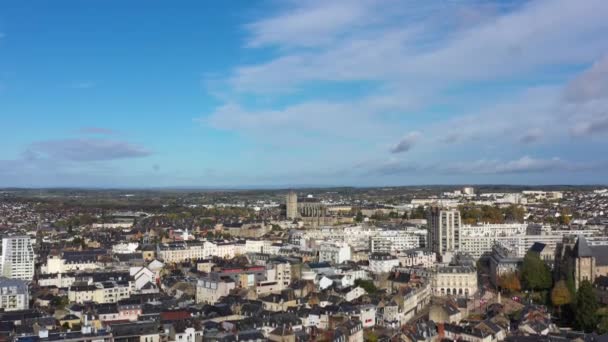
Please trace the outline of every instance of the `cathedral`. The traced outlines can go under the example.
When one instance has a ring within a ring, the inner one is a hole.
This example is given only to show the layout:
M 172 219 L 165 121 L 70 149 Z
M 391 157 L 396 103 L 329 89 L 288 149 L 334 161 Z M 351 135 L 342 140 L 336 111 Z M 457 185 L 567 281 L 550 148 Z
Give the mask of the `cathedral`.
M 556 250 L 559 262 L 556 266 L 555 270 L 558 278 L 563 278 L 568 279 L 570 275 L 574 281 L 575 288 L 578 289 L 581 283 L 586 280 L 593 284 L 597 277 L 608 275 L 608 246 L 590 246 L 584 236 L 576 237 L 564 237 L 563 242 L 558 245 Z

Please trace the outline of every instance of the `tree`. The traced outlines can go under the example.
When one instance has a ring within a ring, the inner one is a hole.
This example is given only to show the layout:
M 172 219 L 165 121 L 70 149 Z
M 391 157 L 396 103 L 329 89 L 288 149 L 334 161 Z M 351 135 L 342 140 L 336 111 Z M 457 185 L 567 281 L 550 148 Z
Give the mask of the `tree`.
M 559 280 L 555 285 L 551 293 L 551 300 L 553 304 L 558 307 L 558 313 L 561 313 L 561 309 L 562 305 L 569 304 L 571 301 L 571 296 L 570 291 L 565 280 Z
M 499 286 L 503 289 L 507 290 L 511 292 L 516 292 L 521 290 L 521 283 L 517 274 L 513 272 L 514 273 L 510 273 L 502 275 L 499 279 Z
M 562 225 L 566 225 L 570 224 L 571 218 L 571 212 L 569 208 L 565 207 L 561 209 L 559 219 L 558 217 L 558 222 Z
M 361 211 L 358 211 L 356 215 L 355 220 L 357 222 L 362 222 L 363 220 L 363 215 Z
M 576 297 L 575 318 L 574 325 L 576 329 L 582 330 L 585 332 L 591 332 L 596 329 L 598 321 L 597 312 L 598 306 L 598 302 L 592 286 L 590 282 L 585 279 L 580 285 Z
M 504 210 L 505 218 L 507 221 L 522 222 L 524 221 L 525 211 L 524 207 L 518 205 L 512 204 Z
M 608 316 L 603 316 L 600 321 L 598 327 L 598 334 L 602 335 L 608 333 Z
M 550 269 L 539 256 L 537 253 L 529 252 L 525 255 L 522 267 L 522 278 L 525 288 L 531 290 L 547 290 L 551 288 L 552 284 L 552 278 Z
M 358 286 L 364 289 L 368 294 L 372 294 L 376 292 L 377 290 L 376 286 L 374 285 L 373 281 L 369 280 L 358 279 L 356 280 L 355 281 L 355 286 Z
M 423 219 L 427 216 L 424 214 L 426 214 L 423 206 L 419 206 L 411 213 L 410 218 L 413 219 Z

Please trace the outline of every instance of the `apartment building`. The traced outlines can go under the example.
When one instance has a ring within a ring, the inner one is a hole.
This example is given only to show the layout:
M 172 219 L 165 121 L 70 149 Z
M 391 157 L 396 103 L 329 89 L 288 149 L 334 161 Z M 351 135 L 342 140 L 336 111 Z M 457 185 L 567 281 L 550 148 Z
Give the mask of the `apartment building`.
M 438 255 L 441 256 L 449 252 L 456 251 L 460 248 L 460 229 L 462 225 L 460 213 L 457 209 L 444 209 L 437 207 L 432 207 L 428 216 L 428 235 L 427 242 L 429 245 L 430 249 Z
M 2 239 L 2 255 L 0 261 L 0 275 L 7 278 L 18 279 L 29 281 L 33 280 L 34 274 L 35 257 L 30 236 L 14 236 L 12 237 L 6 237 Z
M 29 291 L 27 283 L 25 281 L 18 279 L 11 279 L 3 277 L 0 277 L 0 309 L 7 311 L 11 311 L 24 310 L 29 308 Z

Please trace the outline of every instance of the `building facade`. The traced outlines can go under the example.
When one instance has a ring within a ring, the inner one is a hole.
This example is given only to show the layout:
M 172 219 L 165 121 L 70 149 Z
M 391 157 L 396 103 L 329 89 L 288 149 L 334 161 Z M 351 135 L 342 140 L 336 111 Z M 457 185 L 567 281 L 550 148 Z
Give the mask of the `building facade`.
M 442 209 L 438 207 L 432 207 L 428 217 L 428 237 L 427 242 L 429 245 L 431 250 L 441 257 L 447 252 L 456 251 L 460 248 L 459 238 L 460 236 L 461 220 L 460 211 L 453 209 Z
M 30 281 L 34 278 L 34 271 L 35 257 L 30 237 L 26 236 L 15 236 L 13 237 L 7 237 L 2 239 L 2 255 L 0 261 L 1 275 L 7 278 L 18 279 Z
M 25 310 L 29 308 L 29 291 L 27 283 L 25 281 L 18 279 L 12 279 L 0 277 L 0 309 L 7 311 Z

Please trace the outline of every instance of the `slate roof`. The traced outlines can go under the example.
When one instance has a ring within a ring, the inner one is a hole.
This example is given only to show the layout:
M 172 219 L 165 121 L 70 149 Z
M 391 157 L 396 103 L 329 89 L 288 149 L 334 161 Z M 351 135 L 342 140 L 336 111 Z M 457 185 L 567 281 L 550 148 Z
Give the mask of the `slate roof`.
M 592 252 L 592 255 L 595 257 L 597 266 L 607 266 L 608 264 L 608 246 L 591 246 L 590 248 Z
M 592 257 L 593 255 L 592 251 L 587 242 L 584 236 L 580 235 L 578 238 L 574 248 L 575 256 L 578 257 Z

